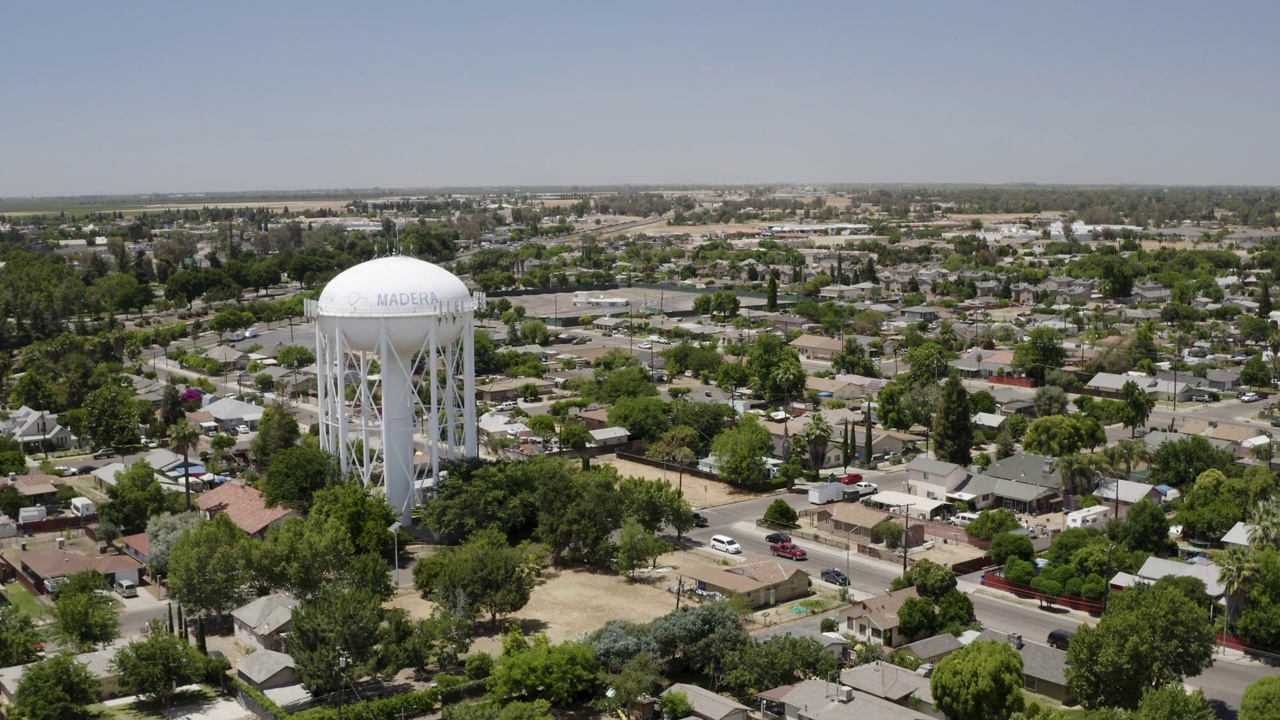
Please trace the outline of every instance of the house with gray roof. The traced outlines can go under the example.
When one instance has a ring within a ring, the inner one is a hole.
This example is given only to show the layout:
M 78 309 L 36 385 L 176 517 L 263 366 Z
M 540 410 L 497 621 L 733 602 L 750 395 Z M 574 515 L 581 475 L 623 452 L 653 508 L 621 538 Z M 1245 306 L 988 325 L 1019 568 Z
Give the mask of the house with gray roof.
M 249 603 L 236 609 L 231 613 L 234 625 L 234 633 L 237 641 L 248 646 L 277 651 L 284 649 L 285 638 L 291 627 L 292 612 L 298 606 L 298 600 L 284 593 L 276 593 L 255 599 Z
M 729 698 L 698 686 L 684 683 L 675 683 L 661 694 L 665 696 L 672 693 L 681 693 L 686 696 L 693 710 L 693 716 L 702 720 L 748 720 L 749 708 Z
M 934 716 L 899 705 L 847 686 L 810 678 L 796 684 L 779 687 L 757 694 L 766 711 L 786 720 L 935 720 Z
M 1008 634 L 985 629 L 977 638 L 978 642 L 990 641 L 1007 643 L 1019 652 L 1023 662 L 1024 688 L 1064 704 L 1073 704 L 1076 698 L 1066 683 L 1067 652 L 1049 646 L 1026 641 L 1020 634 Z
M 923 662 L 935 664 L 948 655 L 961 649 L 963 645 L 957 637 L 951 634 L 946 633 L 923 639 L 903 646 L 899 650 L 904 653 L 914 656 Z
M 935 709 L 929 677 L 883 661 L 875 661 L 863 665 L 843 670 L 840 675 L 840 683 L 854 690 L 933 717 L 945 720 L 945 715 Z M 955 640 L 954 636 L 946 635 L 951 638 Z
M 1118 510 L 1117 516 L 1121 517 L 1126 513 L 1128 508 L 1146 498 L 1158 505 L 1164 502 L 1164 495 L 1158 491 L 1154 485 L 1134 481 L 1111 478 L 1104 478 L 1099 484 L 1093 495 L 1102 500 L 1102 504 Z
M 237 674 L 242 681 L 260 690 L 265 690 L 296 685 L 302 681 L 293 658 L 287 654 L 270 650 L 260 649 L 237 662 Z
M 960 488 L 969 477 L 968 470 L 960 465 L 928 458 L 918 455 L 907 464 L 908 483 L 913 493 L 934 500 L 945 500 L 948 494 Z

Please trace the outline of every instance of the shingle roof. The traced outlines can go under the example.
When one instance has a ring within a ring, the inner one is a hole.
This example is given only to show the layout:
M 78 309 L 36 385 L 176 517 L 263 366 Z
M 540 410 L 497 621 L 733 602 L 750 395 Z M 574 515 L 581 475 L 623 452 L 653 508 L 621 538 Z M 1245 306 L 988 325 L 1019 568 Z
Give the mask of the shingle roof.
M 842 671 L 840 675 L 841 683 L 879 698 L 898 703 L 913 695 L 922 702 L 932 705 L 934 701 L 930 687 L 930 679 L 900 667 L 880 661 L 870 663 Z M 949 637 L 954 641 L 954 636 L 946 635 L 940 637 Z
M 897 613 L 908 598 L 919 597 L 915 587 L 910 587 L 868 598 L 856 604 L 847 611 L 846 618 L 853 619 L 864 617 L 868 617 L 881 629 L 888 629 L 897 627 L 898 623 Z
M 948 475 L 958 469 L 960 469 L 960 466 L 952 463 L 927 458 L 918 455 L 907 464 L 906 469 L 909 471 L 917 471 L 925 473 L 940 475 Z
M 1038 680 L 1065 686 L 1066 682 L 1067 652 L 1049 646 L 1024 640 L 1014 646 L 1022 657 L 1024 675 Z M 1009 638 L 1007 634 L 989 630 L 985 630 L 978 636 L 977 641 L 990 641 L 1009 643 Z
M 273 523 L 294 513 L 287 508 L 272 508 L 268 507 L 260 491 L 239 482 L 227 482 L 212 491 L 201 496 L 195 502 L 201 510 L 208 512 L 225 512 L 230 520 L 247 533 L 251 535 L 260 533 Z
M 900 651 L 909 652 L 922 659 L 935 658 L 953 652 L 964 647 L 955 636 L 950 634 L 942 634 L 920 640 L 901 647 Z
M 292 657 L 286 654 L 269 650 L 259 649 L 238 662 L 237 671 L 255 684 L 261 684 L 282 670 L 295 667 L 295 663 Z
M 665 696 L 669 693 L 683 693 L 687 698 L 692 708 L 699 716 L 713 720 L 718 720 L 737 712 L 750 712 L 749 708 L 731 699 L 695 685 L 680 683 L 675 683 L 661 694 Z
M 286 594 L 277 593 L 258 598 L 247 604 L 232 611 L 232 616 L 251 627 L 257 635 L 269 635 L 290 621 L 293 609 L 298 605 L 298 600 Z

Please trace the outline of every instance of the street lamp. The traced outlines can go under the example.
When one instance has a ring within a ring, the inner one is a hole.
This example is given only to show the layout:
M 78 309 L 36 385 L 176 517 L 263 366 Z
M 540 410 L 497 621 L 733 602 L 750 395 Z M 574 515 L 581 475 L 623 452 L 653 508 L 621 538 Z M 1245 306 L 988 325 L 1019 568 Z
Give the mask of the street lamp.
M 397 590 L 400 584 L 398 553 L 398 532 L 402 526 L 401 522 L 397 521 L 388 527 L 389 532 L 393 535 L 393 556 L 394 582 Z

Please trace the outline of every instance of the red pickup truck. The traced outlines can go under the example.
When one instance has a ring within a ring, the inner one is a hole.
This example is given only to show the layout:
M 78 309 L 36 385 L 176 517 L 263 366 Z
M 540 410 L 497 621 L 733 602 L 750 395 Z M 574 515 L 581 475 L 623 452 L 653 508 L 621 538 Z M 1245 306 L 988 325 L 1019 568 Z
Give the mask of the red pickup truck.
M 806 551 L 792 543 L 787 542 L 773 545 L 770 546 L 771 551 L 774 556 L 788 557 L 794 560 L 799 560 L 806 559 L 807 555 Z

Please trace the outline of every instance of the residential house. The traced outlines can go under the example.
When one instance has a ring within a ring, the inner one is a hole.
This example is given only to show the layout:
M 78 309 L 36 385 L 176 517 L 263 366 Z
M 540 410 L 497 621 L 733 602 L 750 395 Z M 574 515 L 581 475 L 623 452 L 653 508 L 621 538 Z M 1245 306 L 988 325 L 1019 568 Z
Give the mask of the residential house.
M 573 416 L 582 423 L 587 430 L 593 430 L 602 429 L 610 426 L 608 418 L 609 407 L 600 407 L 582 411 Z
M 595 319 L 592 323 L 593 327 L 598 330 L 612 332 L 618 331 L 629 325 L 630 320 L 626 318 L 608 316 L 604 316 Z
M 945 633 L 917 641 L 900 647 L 899 651 L 917 658 L 922 662 L 936 664 L 948 655 L 961 649 L 963 645 L 953 634 Z
M 1206 372 L 1206 379 L 1210 387 L 1215 390 L 1222 391 L 1234 391 L 1240 387 L 1240 383 L 1239 379 L 1242 370 L 1241 366 L 1229 368 L 1211 369 Z
M 287 654 L 266 649 L 259 649 L 238 661 L 236 668 L 239 679 L 261 691 L 297 685 L 302 681 L 293 658 Z
M 76 438 L 69 430 L 59 424 L 57 415 L 41 410 L 35 410 L 25 405 L 10 413 L 8 418 L 0 427 L 0 432 L 20 442 L 25 452 L 32 453 L 40 451 L 73 448 L 76 444 Z
M 988 477 L 1034 486 L 1049 491 L 1048 504 L 1052 504 L 1057 497 L 1061 487 L 1061 475 L 1057 468 L 1055 458 L 1023 452 L 1019 452 L 1009 457 L 995 461 L 985 469 L 983 474 Z M 1029 510 L 1017 510 L 1024 513 Z
M 268 529 L 282 525 L 287 518 L 299 516 L 295 511 L 281 507 L 268 507 L 260 491 L 237 481 L 225 483 L 196 499 L 196 505 L 204 514 L 206 519 L 211 519 L 219 513 L 225 513 L 231 521 L 251 536 L 262 538 Z
M 1175 400 L 1182 402 L 1189 400 L 1195 389 L 1191 384 L 1181 380 L 1175 384 L 1172 380 L 1164 380 L 1143 375 L 1104 373 L 1096 373 L 1086 384 L 1085 390 L 1102 397 L 1122 398 L 1124 386 L 1131 382 L 1135 383 L 1145 392 L 1158 400 Z
M 693 716 L 701 720 L 748 720 L 751 709 L 729 698 L 698 686 L 684 683 L 675 683 L 662 693 L 662 697 L 672 693 L 679 693 L 685 695 L 693 711 Z
M 969 476 L 968 470 L 960 465 L 927 458 L 919 454 L 905 467 L 908 474 L 908 483 L 912 493 L 934 500 L 941 500 L 946 498 L 948 494 L 957 490 L 966 482 Z
M 132 557 L 144 566 L 149 566 L 149 538 L 146 532 L 120 537 L 121 547 L 126 554 Z
M 803 334 L 790 344 L 797 350 L 801 357 L 812 360 L 830 360 L 843 349 L 843 343 L 840 339 L 810 334 Z
M 910 322 L 926 321 L 933 322 L 939 320 L 939 312 L 937 308 L 926 306 L 913 306 L 903 309 L 903 318 Z
M 248 355 L 229 346 L 223 345 L 217 345 L 208 351 L 204 356 L 220 363 L 223 372 L 228 372 L 232 370 L 242 370 L 247 367 L 249 360 Z
M 0 485 L 6 485 L 15 489 L 22 495 L 22 507 L 47 506 L 54 506 L 58 504 L 57 499 L 58 486 L 63 485 L 61 477 L 49 475 L 21 476 L 11 473 L 6 480 L 0 481 Z
M 892 649 L 905 644 L 912 639 L 904 637 L 898 632 L 898 613 L 906 599 L 919 596 L 914 586 L 868 598 L 855 603 L 845 612 L 844 623 L 846 631 L 864 641 L 881 644 Z
M 1145 498 L 1158 505 L 1164 502 L 1164 495 L 1156 489 L 1154 485 L 1134 481 L 1111 478 L 1104 478 L 1093 494 L 1101 500 L 1103 505 L 1113 508 L 1116 512 L 1116 517 L 1123 517 L 1131 506 L 1139 502 Z
M 282 652 L 285 648 L 286 637 L 291 628 L 292 613 L 299 603 L 294 597 L 283 593 L 276 593 L 258 598 L 232 611 L 235 638 L 239 642 L 247 646 Z
M 488 441 L 498 439 L 516 439 L 532 437 L 532 432 L 528 426 L 515 420 L 505 413 L 489 412 L 479 417 L 477 421 L 478 436 L 481 441 Z
M 252 431 L 256 431 L 262 418 L 264 411 L 262 406 L 230 398 L 220 398 L 204 407 L 203 411 L 209 413 L 222 433 L 235 434 L 239 426 L 246 426 Z
M 826 530 L 843 538 L 850 542 L 867 545 L 881 543 L 883 539 L 875 527 L 886 520 L 897 520 L 901 523 L 901 516 L 885 510 L 878 509 L 859 503 L 839 503 L 821 507 L 814 516 L 816 521 Z M 915 524 L 908 528 L 908 545 L 916 545 L 923 542 L 924 530 L 923 525 Z
M 629 441 L 629 432 L 626 428 L 618 427 L 607 427 L 599 429 L 591 430 L 589 432 L 592 439 L 590 445 L 594 447 L 610 447 L 625 446 Z
M 1223 545 L 1229 547 L 1233 546 L 1237 547 L 1246 548 L 1252 546 L 1249 539 L 1253 531 L 1255 526 L 1242 522 L 1238 522 L 1220 539 Z
M 1024 681 L 1024 687 L 1030 691 L 1064 704 L 1074 704 L 1076 699 L 1067 682 L 1067 652 L 1042 644 L 1025 641 L 1021 635 L 1012 633 L 1007 634 L 985 629 L 974 642 L 994 641 L 1008 644 L 1016 650 L 1022 658 Z
M 883 661 L 876 661 L 844 670 L 840 674 L 840 684 L 862 693 L 941 720 L 945 720 L 945 715 L 935 709 L 930 677 Z M 949 637 L 960 647 L 953 635 L 938 636 Z
M 1007 420 L 1007 416 L 997 413 L 991 413 L 981 412 L 974 415 L 972 419 L 973 424 L 979 428 L 998 431 L 1004 424 Z
M 481 401 L 490 404 L 494 404 L 521 398 L 521 389 L 527 385 L 532 385 L 537 389 L 540 396 L 551 392 L 555 385 L 554 381 L 540 378 L 507 378 L 476 387 L 477 398 Z
M 984 378 L 997 375 L 1001 369 L 1008 375 L 1014 372 L 1012 365 L 1013 355 L 1012 350 L 1001 350 L 971 349 L 948 364 L 957 369 L 963 377 L 979 377 Z
M 846 686 L 809 678 L 801 682 L 772 689 L 758 694 L 767 712 L 766 717 L 776 717 L 780 720 L 934 720 L 935 716 L 905 707 Z
M 1155 282 L 1136 282 L 1132 288 L 1132 300 L 1138 302 L 1145 302 L 1159 304 L 1168 303 L 1171 299 L 1171 290 Z
M 1220 568 L 1210 562 L 1188 562 L 1179 560 L 1149 557 L 1136 574 L 1132 574 L 1121 572 L 1112 577 L 1109 584 L 1114 588 L 1126 588 L 1138 583 L 1153 584 L 1165 576 L 1185 576 L 1197 578 L 1203 582 L 1210 598 L 1216 601 L 1222 599 L 1226 593 L 1226 589 L 1220 580 Z
M 866 396 L 862 386 L 832 377 L 823 377 L 809 376 L 806 381 L 806 386 L 809 391 L 818 393 L 819 397 L 828 398 L 834 398 L 846 401 L 850 401 Z
M 119 691 L 118 675 L 112 663 L 118 651 L 130 642 L 123 638 L 94 651 L 74 656 L 75 661 L 86 667 L 98 681 L 98 690 L 102 700 L 111 699 L 117 696 Z M 8 704 L 14 703 L 18 685 L 28 668 L 32 667 L 33 663 L 0 669 L 0 694 Z
M 19 569 L 27 577 L 38 592 L 50 593 L 70 576 L 83 571 L 94 570 L 105 576 L 109 584 L 124 580 L 139 584 L 139 572 L 144 565 L 129 555 L 116 555 L 90 556 L 84 553 L 63 548 L 46 549 L 20 552 L 17 557 Z
M 807 573 L 791 561 L 762 560 L 729 567 L 719 566 L 695 566 L 680 570 L 681 578 L 694 594 L 727 597 L 737 594 L 744 595 L 752 607 L 768 606 L 805 596 L 808 592 L 809 578 Z

